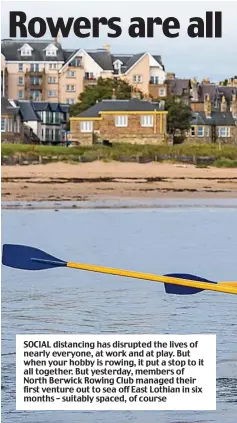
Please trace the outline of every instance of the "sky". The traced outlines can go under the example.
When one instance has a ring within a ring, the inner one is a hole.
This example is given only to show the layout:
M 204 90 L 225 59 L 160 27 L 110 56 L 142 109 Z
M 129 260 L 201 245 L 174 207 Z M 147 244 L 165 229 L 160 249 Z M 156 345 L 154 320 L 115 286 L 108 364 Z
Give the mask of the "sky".
M 35 1 L 6 1 L 2 3 L 1 28 L 1 38 L 9 38 L 9 11 L 22 11 L 27 14 L 27 24 L 31 18 L 38 16 L 44 18 L 51 17 L 55 20 L 59 17 L 63 17 L 65 23 L 68 17 L 87 17 L 90 21 L 94 17 L 105 17 L 110 18 L 116 16 L 121 18 L 122 35 L 117 38 L 107 38 L 107 28 L 101 29 L 99 38 L 77 38 L 72 29 L 68 38 L 61 37 L 60 41 L 63 47 L 75 49 L 83 48 L 88 49 L 102 48 L 105 44 L 110 44 L 111 53 L 136 53 L 148 51 L 153 54 L 161 55 L 166 71 L 175 73 L 177 77 L 184 78 L 196 77 L 200 80 L 207 77 L 216 82 L 237 74 L 237 56 L 236 52 L 237 28 L 236 20 L 237 10 L 237 2 L 219 1 L 206 2 L 156 1 L 120 2 L 114 1 L 106 2 L 76 1 L 56 1 L 41 2 Z M 170 17 L 176 17 L 180 23 L 179 37 L 170 39 L 164 35 L 160 26 L 155 27 L 154 38 L 131 38 L 128 34 L 128 28 L 132 17 L 141 17 L 145 19 L 149 17 L 159 17 L 163 19 Z M 206 11 L 222 11 L 222 38 L 190 38 L 187 33 L 190 18 L 197 16 L 205 19 Z M 51 38 L 49 31 L 44 38 Z

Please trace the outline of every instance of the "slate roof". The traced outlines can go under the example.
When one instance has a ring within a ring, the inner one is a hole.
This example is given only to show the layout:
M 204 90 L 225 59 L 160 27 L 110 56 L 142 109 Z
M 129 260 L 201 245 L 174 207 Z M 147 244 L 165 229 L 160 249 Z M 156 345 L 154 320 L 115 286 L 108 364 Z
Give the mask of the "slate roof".
M 191 83 L 189 79 L 176 79 L 172 80 L 170 79 L 171 80 L 166 80 L 165 82 L 168 86 L 168 90 L 174 95 L 180 96 L 183 95 L 183 90 L 187 90 L 187 93 L 189 93 L 191 87 Z
M 40 121 L 40 118 L 37 113 L 34 109 L 32 102 L 33 104 L 33 102 L 25 100 L 19 100 L 14 103 L 16 103 L 18 107 L 19 106 L 23 121 Z
M 236 87 L 224 86 L 220 86 L 213 84 L 200 84 L 198 89 L 199 101 L 204 102 L 205 96 L 205 94 L 208 94 L 212 103 L 219 102 L 221 101 L 223 94 L 225 97 L 228 105 L 229 104 L 230 104 L 232 97 L 233 94 L 237 95 L 237 89 Z
M 226 113 L 220 112 L 212 112 L 210 118 L 206 117 L 206 116 L 205 112 L 195 112 L 191 115 L 193 116 L 191 120 L 191 125 L 210 125 L 215 126 L 213 125 L 220 126 L 234 126 L 235 124 L 235 120 L 231 112 L 224 112 Z
M 13 107 L 11 103 L 10 103 L 6 97 L 1 97 L 1 114 L 4 115 L 4 114 L 11 115 L 18 115 L 19 111 L 19 107 Z
M 162 67 L 164 70 L 164 65 L 163 65 L 161 56 L 159 55 L 152 55 L 153 57 Z
M 104 70 L 113 71 L 113 68 L 112 57 L 110 53 L 110 52 L 105 49 L 101 49 L 94 51 L 90 51 L 88 50 L 87 52 L 100 67 Z
M 120 60 L 122 62 L 121 71 L 123 73 L 127 72 L 145 53 L 145 52 L 140 53 L 136 54 L 111 54 L 108 50 L 104 49 L 100 49 L 96 50 L 85 50 L 100 67 L 104 70 L 112 71 L 116 71 L 113 64 L 116 60 Z M 70 59 L 78 50 L 64 50 L 65 61 L 69 61 Z M 162 62 L 161 56 L 157 55 L 152 55 L 158 62 L 162 67 L 164 69 Z
M 55 112 L 57 111 L 65 113 L 69 113 L 69 108 L 70 106 L 66 104 L 57 103 L 43 102 L 35 102 L 27 100 L 18 100 L 14 102 L 19 106 L 24 121 L 39 121 L 41 120 L 37 112 L 46 111 L 50 111 Z
M 70 58 L 79 50 L 75 50 L 76 49 L 72 50 L 63 50 L 64 59 L 65 63 L 70 60 Z
M 56 42 L 54 39 L 48 40 L 43 40 L 43 41 L 27 39 L 27 40 L 22 39 L 20 40 L 10 39 L 6 39 L 1 42 L 2 53 L 5 57 L 7 61 L 18 61 L 22 62 L 35 61 L 64 61 L 64 53 L 61 44 Z M 21 52 L 18 50 L 25 44 L 29 44 L 33 48 L 31 56 L 21 56 Z M 57 56 L 46 56 L 45 48 L 50 44 L 54 44 L 58 48 L 57 52 Z
M 100 112 L 107 111 L 115 112 L 116 111 L 142 111 L 140 112 L 159 110 L 163 110 L 162 104 L 157 102 L 151 102 L 134 98 L 129 100 L 103 100 L 76 116 L 79 117 L 100 117 Z
M 5 57 L 7 61 L 18 61 L 22 62 L 35 61 L 51 61 L 67 63 L 78 50 L 79 49 L 62 49 L 61 44 L 54 39 L 48 40 L 20 39 L 21 40 L 9 39 L 4 39 L 2 42 L 2 53 Z M 91 50 L 85 50 L 90 57 L 105 71 L 114 71 L 113 63 L 118 59 L 122 61 L 123 64 L 121 69 L 122 73 L 126 72 L 146 53 L 144 52 L 136 54 L 111 54 L 109 50 L 103 49 Z M 45 48 L 50 44 L 54 44 L 58 48 L 57 52 L 57 56 L 46 56 Z M 19 50 L 24 44 L 28 44 L 33 48 L 31 56 L 21 56 L 21 52 Z M 161 57 L 160 55 L 153 55 L 154 59 L 164 68 Z
M 112 56 L 112 60 L 113 64 L 116 60 L 120 60 L 123 63 L 121 67 L 121 72 L 124 73 L 128 71 L 145 53 L 146 52 L 142 52 L 142 53 L 127 55 L 120 54 L 122 55 L 116 54 L 110 56 Z M 162 67 L 164 70 L 164 64 L 163 66 L 162 60 L 160 55 L 152 55 L 153 57 Z

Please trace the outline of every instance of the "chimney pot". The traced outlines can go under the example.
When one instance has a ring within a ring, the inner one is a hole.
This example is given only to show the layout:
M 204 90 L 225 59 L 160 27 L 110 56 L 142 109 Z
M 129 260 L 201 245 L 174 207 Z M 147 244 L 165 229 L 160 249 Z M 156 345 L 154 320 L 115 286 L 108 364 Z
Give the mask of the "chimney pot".
M 226 100 L 225 96 L 223 94 L 221 102 L 221 107 L 220 105 L 221 110 L 220 111 L 224 113 L 225 112 L 227 111 L 227 107 Z
M 114 87 L 112 90 L 112 99 L 115 100 L 116 100 L 116 91 Z
M 110 44 L 105 44 L 104 46 L 105 50 L 108 50 L 106 51 L 110 52 Z
M 210 95 L 208 94 L 206 94 L 204 98 L 205 98 L 204 105 L 204 110 L 207 118 L 208 116 L 210 119 L 211 115 L 211 106 Z
M 232 115 L 236 120 L 237 118 L 237 98 L 236 94 L 232 94 L 232 99 L 230 109 L 231 113 L 232 111 Z

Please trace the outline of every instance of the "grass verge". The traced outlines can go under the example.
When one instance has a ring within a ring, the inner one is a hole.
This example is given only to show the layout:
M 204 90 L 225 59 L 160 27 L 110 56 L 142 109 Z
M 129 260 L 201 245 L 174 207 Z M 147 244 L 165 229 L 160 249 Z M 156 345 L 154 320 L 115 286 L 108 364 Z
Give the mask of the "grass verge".
M 190 159 L 186 162 L 192 162 L 192 158 L 211 157 L 214 166 L 221 167 L 237 167 L 237 146 L 223 145 L 220 150 L 218 145 L 213 144 L 193 145 L 184 144 L 172 146 L 162 145 L 158 146 L 150 145 L 115 144 L 111 147 L 101 146 L 103 145 L 86 146 L 72 147 L 70 148 L 58 146 L 45 146 L 37 145 L 15 144 L 2 144 L 2 156 L 16 156 L 20 155 L 32 157 L 32 156 L 41 157 L 45 156 L 52 157 L 57 160 L 56 156 L 60 156 L 60 159 L 70 161 L 74 157 L 83 156 L 90 158 L 107 161 L 118 160 L 129 161 L 128 158 L 136 157 L 153 160 L 169 160 L 176 162 L 185 161 L 185 158 Z

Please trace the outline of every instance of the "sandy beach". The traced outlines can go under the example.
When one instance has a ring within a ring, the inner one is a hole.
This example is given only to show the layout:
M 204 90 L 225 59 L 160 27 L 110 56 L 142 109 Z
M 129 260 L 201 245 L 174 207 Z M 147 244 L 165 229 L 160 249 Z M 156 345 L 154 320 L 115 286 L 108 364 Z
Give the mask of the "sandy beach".
M 75 201 L 86 200 L 151 198 L 173 197 L 196 198 L 237 198 L 237 169 L 199 168 L 191 165 L 150 163 L 145 164 L 112 162 L 107 163 L 97 162 L 77 164 L 59 163 L 40 165 L 16 166 L 2 166 L 2 201 Z

